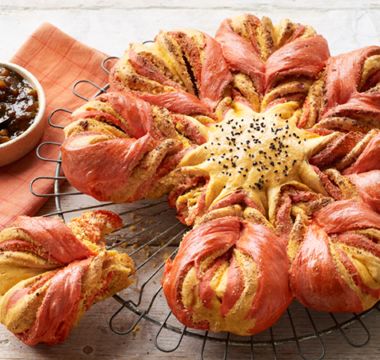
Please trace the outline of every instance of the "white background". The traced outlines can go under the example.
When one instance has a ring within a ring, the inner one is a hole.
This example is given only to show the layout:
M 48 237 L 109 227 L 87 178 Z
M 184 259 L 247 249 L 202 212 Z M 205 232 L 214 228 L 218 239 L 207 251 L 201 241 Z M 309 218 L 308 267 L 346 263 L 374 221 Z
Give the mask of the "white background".
M 354 48 L 380 43 L 380 1 L 376 0 L 369 1 L 351 0 L 310 1 L 304 0 L 249 1 L 239 0 L 234 1 L 216 0 L 178 0 L 168 1 L 146 0 L 80 0 L 0 0 L 0 43 L 1 48 L 0 59 L 8 60 L 30 33 L 42 22 L 49 21 L 76 38 L 111 55 L 120 55 L 130 42 L 152 39 L 159 29 L 170 29 L 182 27 L 193 27 L 214 34 L 218 24 L 225 17 L 249 11 L 259 15 L 268 15 L 275 21 L 285 17 L 314 26 L 316 30 L 328 39 L 332 54 L 348 51 Z

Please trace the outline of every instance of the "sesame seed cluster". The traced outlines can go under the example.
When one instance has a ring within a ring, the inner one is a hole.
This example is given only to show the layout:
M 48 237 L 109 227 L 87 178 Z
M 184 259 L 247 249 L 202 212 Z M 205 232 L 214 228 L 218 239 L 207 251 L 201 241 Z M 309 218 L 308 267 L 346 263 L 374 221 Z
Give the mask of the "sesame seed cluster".
M 295 118 L 296 112 L 292 111 L 291 103 L 278 105 L 263 113 L 257 113 L 249 107 L 242 104 L 236 103 L 233 108 L 226 113 L 224 120 L 210 127 L 208 141 L 204 144 L 193 150 L 183 159 L 181 164 L 183 172 L 195 172 L 199 171 L 209 178 L 210 183 L 206 200 L 206 205 L 211 205 L 237 190 L 244 189 L 251 198 L 257 201 L 262 195 L 258 194 L 291 181 L 300 181 L 300 173 L 304 168 L 309 166 L 307 159 L 313 148 L 319 144 L 324 137 L 312 133 L 306 130 L 297 128 Z

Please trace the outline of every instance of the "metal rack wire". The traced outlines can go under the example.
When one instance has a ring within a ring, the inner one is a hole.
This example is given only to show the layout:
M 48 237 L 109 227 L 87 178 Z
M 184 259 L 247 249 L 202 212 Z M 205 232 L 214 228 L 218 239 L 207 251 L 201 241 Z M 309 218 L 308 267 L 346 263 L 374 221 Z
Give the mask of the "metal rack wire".
M 291 345 L 294 358 L 311 359 L 324 359 L 326 352 L 326 348 L 323 336 L 334 332 L 339 333 L 348 344 L 354 347 L 361 347 L 367 344 L 370 339 L 370 332 L 362 319 L 375 311 L 380 311 L 380 303 L 370 310 L 360 314 L 341 315 L 316 313 L 296 303 L 292 304 L 277 324 L 265 333 L 250 337 L 240 337 L 229 334 L 218 334 L 190 329 L 176 321 L 162 296 L 162 288 L 160 280 L 166 258 L 175 256 L 178 243 L 186 230 L 184 226 L 175 220 L 174 213 L 166 204 L 164 199 L 155 202 L 143 201 L 133 204 L 118 205 L 110 203 L 100 203 L 82 194 L 69 186 L 62 175 L 60 155 L 55 159 L 46 158 L 43 154 L 45 146 L 61 146 L 55 142 L 44 142 L 39 145 L 36 151 L 38 158 L 43 161 L 54 162 L 56 166 L 54 175 L 37 177 L 30 183 L 30 190 L 37 197 L 54 198 L 56 210 L 45 216 L 59 215 L 65 220 L 84 210 L 106 208 L 117 212 L 124 220 L 124 228 L 111 235 L 107 242 L 108 248 L 116 248 L 120 251 L 126 251 L 136 262 L 138 278 L 141 282 L 136 285 L 134 291 L 130 289 L 113 297 L 121 306 L 109 319 L 109 326 L 116 335 L 127 335 L 134 331 L 143 319 L 151 322 L 157 325 L 157 331 L 154 341 L 156 347 L 161 351 L 169 353 L 178 349 L 186 336 L 198 339 L 199 355 L 202 360 L 212 353 L 214 358 L 231 359 L 238 354 L 239 358 L 257 359 L 261 349 L 268 349 L 274 359 L 278 359 L 282 346 Z M 89 100 L 80 94 L 79 87 L 84 85 L 94 87 L 95 96 L 107 91 L 109 85 L 101 86 L 88 80 L 78 80 L 73 86 L 73 94 L 84 101 Z M 48 179 L 54 181 L 54 192 L 47 194 L 37 193 L 34 189 L 36 182 Z M 53 121 L 56 116 L 63 113 L 71 114 L 71 110 L 60 108 L 53 111 L 48 118 L 49 125 L 55 128 L 64 128 Z M 72 209 L 65 200 L 73 196 L 80 196 L 82 207 Z M 110 62 L 116 57 L 108 57 L 100 64 L 104 72 L 109 73 Z M 166 314 L 162 317 L 162 308 L 167 308 Z M 161 216 L 158 223 L 156 214 Z M 131 313 L 134 318 L 130 319 Z

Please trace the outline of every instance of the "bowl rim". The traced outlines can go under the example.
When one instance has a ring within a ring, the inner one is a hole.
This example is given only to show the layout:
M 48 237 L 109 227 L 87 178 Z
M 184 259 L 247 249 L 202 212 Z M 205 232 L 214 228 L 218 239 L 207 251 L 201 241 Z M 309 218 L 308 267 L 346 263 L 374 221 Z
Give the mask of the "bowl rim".
M 0 61 L 0 65 L 10 69 L 10 70 L 14 71 L 30 82 L 31 84 L 37 91 L 39 105 L 39 109 L 36 115 L 32 124 L 21 134 L 15 138 L 0 145 L 0 150 L 12 145 L 18 141 L 28 136 L 39 124 L 43 120 L 46 107 L 46 100 L 45 93 L 41 84 L 33 74 L 23 67 L 19 65 L 10 62 L 6 62 Z

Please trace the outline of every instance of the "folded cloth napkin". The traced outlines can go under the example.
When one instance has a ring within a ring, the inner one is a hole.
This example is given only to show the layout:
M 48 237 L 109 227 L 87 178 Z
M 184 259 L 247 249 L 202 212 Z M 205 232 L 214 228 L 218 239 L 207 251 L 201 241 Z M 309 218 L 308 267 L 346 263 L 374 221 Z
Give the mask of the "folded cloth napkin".
M 39 27 L 20 49 L 11 61 L 24 67 L 34 74 L 43 86 L 46 95 L 47 105 L 45 115 L 45 122 L 50 113 L 57 108 L 73 109 L 84 102 L 73 94 L 71 90 L 74 82 L 79 79 L 88 79 L 102 86 L 107 82 L 107 76 L 100 66 L 106 55 L 79 42 L 62 32 L 52 25 L 46 23 Z M 47 199 L 34 196 L 29 189 L 30 182 L 37 176 L 54 176 L 56 163 L 39 161 L 34 150 L 22 159 L 0 169 L 0 229 L 19 215 L 34 215 Z M 63 136 L 62 130 L 47 126 L 42 141 L 62 142 Z M 41 181 L 36 182 L 33 188 L 38 193 L 46 194 L 51 192 L 53 187 L 53 180 Z M 44 154 L 47 158 L 56 159 L 59 151 L 59 146 L 44 146 Z M 68 117 L 59 112 L 54 118 L 54 124 L 64 124 L 68 122 Z M 81 95 L 88 97 L 94 95 L 94 88 L 88 87 L 81 89 Z

